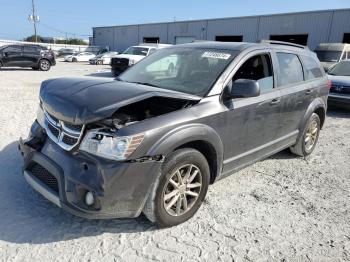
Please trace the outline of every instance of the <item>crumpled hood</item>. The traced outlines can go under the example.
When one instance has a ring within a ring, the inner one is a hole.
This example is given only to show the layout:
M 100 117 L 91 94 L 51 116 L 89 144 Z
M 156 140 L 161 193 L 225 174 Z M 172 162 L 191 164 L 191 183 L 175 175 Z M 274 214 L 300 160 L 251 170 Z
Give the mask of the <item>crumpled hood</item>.
M 163 89 L 142 85 L 112 80 L 88 78 L 59 78 L 44 81 L 41 86 L 40 93 L 40 99 L 44 108 L 52 115 L 61 120 L 69 122 L 73 124 L 84 124 L 94 122 L 106 118 L 111 117 L 117 109 L 126 105 L 152 97 L 168 97 L 191 100 L 200 100 L 200 97 Z
M 350 86 L 350 76 L 339 76 L 331 75 L 327 75 L 329 79 L 330 81 L 331 79 L 332 84 L 342 86 Z

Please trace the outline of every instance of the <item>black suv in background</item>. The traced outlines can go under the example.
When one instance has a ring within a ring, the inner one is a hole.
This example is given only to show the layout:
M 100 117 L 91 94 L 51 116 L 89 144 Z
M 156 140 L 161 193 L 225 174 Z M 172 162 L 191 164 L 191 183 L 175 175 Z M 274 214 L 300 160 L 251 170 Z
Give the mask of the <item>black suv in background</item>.
M 151 221 L 163 226 L 171 226 L 184 222 L 194 215 L 204 200 L 209 185 L 255 162 L 287 148 L 296 155 L 307 156 L 314 150 L 325 119 L 329 89 L 328 79 L 315 54 L 303 47 L 287 43 L 272 42 L 263 44 L 202 42 L 175 46 L 162 49 L 147 57 L 123 73 L 115 80 L 84 78 L 64 78 L 47 80 L 42 83 L 37 118 L 33 124 L 28 138 L 20 141 L 20 149 L 24 157 L 24 177 L 30 185 L 53 203 L 76 215 L 88 218 L 138 217 L 142 211 Z M 173 70 L 169 71 L 169 64 L 174 64 Z
M 30 67 L 35 70 L 49 71 L 50 67 L 56 65 L 55 56 L 53 51 L 49 50 L 45 47 L 38 45 L 9 45 L 0 47 L 0 67 Z

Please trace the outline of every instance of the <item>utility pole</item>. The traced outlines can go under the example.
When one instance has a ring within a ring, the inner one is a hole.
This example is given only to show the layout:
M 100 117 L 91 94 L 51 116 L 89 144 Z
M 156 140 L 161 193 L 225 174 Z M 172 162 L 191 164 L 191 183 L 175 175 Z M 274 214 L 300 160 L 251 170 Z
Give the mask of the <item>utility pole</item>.
M 35 38 L 35 42 L 37 42 L 37 34 L 36 25 L 37 19 L 35 13 L 35 7 L 34 0 L 32 0 L 32 12 L 33 20 L 34 30 Z

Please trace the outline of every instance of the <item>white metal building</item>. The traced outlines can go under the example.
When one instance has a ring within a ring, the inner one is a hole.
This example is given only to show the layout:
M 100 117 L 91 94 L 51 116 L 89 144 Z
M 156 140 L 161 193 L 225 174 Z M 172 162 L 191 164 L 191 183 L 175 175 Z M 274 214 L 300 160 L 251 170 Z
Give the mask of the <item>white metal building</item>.
M 174 22 L 130 25 L 98 27 L 93 27 L 93 44 L 101 47 L 121 52 L 131 45 L 136 45 L 142 42 L 176 44 L 191 42 L 195 40 L 240 41 L 249 42 L 255 42 L 265 39 L 288 41 L 306 45 L 313 49 L 320 43 L 330 42 L 345 43 L 350 43 L 350 9 L 339 9 L 335 10 L 330 10 L 279 14 L 256 16 L 214 19 Z

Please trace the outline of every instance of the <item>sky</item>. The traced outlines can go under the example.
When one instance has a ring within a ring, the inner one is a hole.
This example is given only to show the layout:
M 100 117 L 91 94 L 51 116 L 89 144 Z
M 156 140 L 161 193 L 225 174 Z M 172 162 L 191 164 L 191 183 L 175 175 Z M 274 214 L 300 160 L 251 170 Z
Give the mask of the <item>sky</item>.
M 346 8 L 350 8 L 350 0 L 236 0 L 176 0 L 172 1 L 160 0 L 136 1 L 98 0 L 100 1 L 88 0 L 35 0 L 36 12 L 40 17 L 40 21 L 37 27 L 38 34 L 42 36 L 63 37 L 68 33 L 68 37 L 75 37 L 87 39 L 92 33 L 92 27 L 101 26 L 134 24 L 158 22 L 163 22 L 200 19 L 257 15 L 305 11 Z M 31 13 L 31 0 L 0 0 L 1 19 L 0 22 L 0 39 L 12 39 L 17 40 L 33 34 L 33 24 L 28 21 L 28 17 Z

